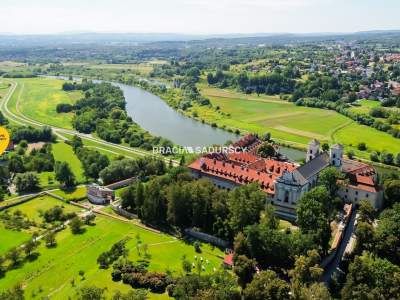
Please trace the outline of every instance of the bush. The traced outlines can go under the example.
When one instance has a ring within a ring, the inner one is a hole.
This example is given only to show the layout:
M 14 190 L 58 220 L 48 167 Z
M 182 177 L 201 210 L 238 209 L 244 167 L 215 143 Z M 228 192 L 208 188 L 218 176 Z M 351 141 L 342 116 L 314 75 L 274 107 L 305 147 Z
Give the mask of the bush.
M 201 250 L 201 246 L 200 242 L 196 241 L 195 241 L 193 245 L 195 250 L 197 253 L 201 253 L 202 252 Z
M 14 181 L 18 192 L 20 193 L 23 192 L 30 192 L 38 190 L 39 186 L 39 179 L 35 173 L 31 172 L 27 172 L 25 173 L 17 174 Z
M 359 149 L 357 150 L 363 151 L 367 150 L 367 147 L 365 143 L 364 142 L 360 142 L 362 143 L 359 143 L 357 147 Z

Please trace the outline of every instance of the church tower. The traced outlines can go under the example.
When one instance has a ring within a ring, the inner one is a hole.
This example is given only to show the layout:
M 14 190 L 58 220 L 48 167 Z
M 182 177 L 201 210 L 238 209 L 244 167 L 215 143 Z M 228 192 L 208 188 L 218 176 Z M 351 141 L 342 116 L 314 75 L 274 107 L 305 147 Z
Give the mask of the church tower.
M 306 159 L 306 163 L 307 162 L 313 159 L 319 155 L 320 151 L 320 142 L 315 139 L 313 139 L 313 140 L 309 142 L 308 147 Z
M 343 152 L 343 146 L 339 144 L 334 144 L 330 150 L 330 161 L 331 165 L 339 168 L 342 166 Z

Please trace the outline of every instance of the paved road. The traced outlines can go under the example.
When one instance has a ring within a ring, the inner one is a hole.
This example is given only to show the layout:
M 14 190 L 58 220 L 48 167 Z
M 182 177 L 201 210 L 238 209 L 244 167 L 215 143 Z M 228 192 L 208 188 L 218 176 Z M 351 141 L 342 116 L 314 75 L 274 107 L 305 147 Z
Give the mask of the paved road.
M 338 250 L 336 255 L 334 259 L 325 269 L 325 271 L 323 275 L 323 282 L 327 283 L 328 284 L 334 273 L 342 272 L 339 267 L 341 261 L 345 252 L 347 246 L 353 234 L 355 226 L 356 214 L 357 214 L 356 209 L 353 209 L 349 222 L 345 230 L 344 236 L 341 242 Z
M 50 127 L 53 131 L 60 139 L 65 140 L 69 140 L 62 134 L 76 135 L 82 138 L 82 140 L 85 140 L 93 142 L 97 144 L 96 148 L 107 152 L 114 152 L 107 148 L 112 148 L 118 150 L 122 150 L 129 153 L 140 156 L 146 156 L 150 155 L 149 153 L 144 151 L 121 145 L 112 143 L 96 138 L 89 134 L 85 134 L 72 130 L 57 127 L 42 123 L 25 116 L 19 111 L 18 104 L 20 99 L 18 97 L 16 105 L 16 109 L 19 115 L 12 112 L 8 107 L 9 102 L 12 96 L 16 90 L 18 86 L 18 82 L 10 81 L 12 86 L 8 93 L 0 105 L 0 109 L 4 114 L 8 118 L 14 122 L 21 125 L 26 125 L 37 126 L 41 127 L 46 126 Z M 178 161 L 172 160 L 173 165 L 177 165 L 180 163 Z M 163 158 L 168 164 L 171 159 L 168 158 Z M 100 146 L 108 146 L 106 147 L 102 147 Z M 23 86 L 20 88 L 23 89 Z

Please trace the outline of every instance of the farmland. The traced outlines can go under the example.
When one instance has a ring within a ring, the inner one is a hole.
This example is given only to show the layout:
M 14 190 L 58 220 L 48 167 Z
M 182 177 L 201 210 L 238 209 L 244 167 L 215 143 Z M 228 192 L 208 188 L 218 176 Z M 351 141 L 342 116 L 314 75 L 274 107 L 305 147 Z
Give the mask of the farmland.
M 366 126 L 359 125 L 346 117 L 329 110 L 297 106 L 273 96 L 263 96 L 247 95 L 228 90 L 223 90 L 202 86 L 201 93 L 210 99 L 213 105 L 213 109 L 206 107 L 197 107 L 193 108 L 200 118 L 209 123 L 216 122 L 220 127 L 237 128 L 243 131 L 260 133 L 271 132 L 273 137 L 279 140 L 297 145 L 305 145 L 313 138 L 332 143 L 336 142 L 344 144 L 349 149 L 354 149 L 359 142 L 366 142 L 370 150 L 384 151 L 383 150 L 395 152 L 400 148 L 400 141 L 387 134 Z M 366 153 L 358 151 L 357 155 L 368 158 Z
M 41 122 L 45 124 L 62 128 L 71 129 L 72 113 L 57 114 L 56 109 L 58 103 L 67 103 L 72 104 L 83 95 L 78 91 L 66 92 L 61 89 L 63 81 L 61 80 L 45 78 L 29 78 L 27 79 L 15 79 L 18 83 L 17 89 L 14 93 L 10 101 L 11 112 L 20 113 L 34 120 Z
M 212 249 L 207 245 L 202 246 L 203 254 L 197 254 L 191 245 L 167 235 L 157 233 L 140 228 L 131 223 L 118 220 L 103 216 L 97 216 L 94 226 L 86 226 L 84 233 L 75 235 L 67 228 L 57 234 L 57 246 L 53 248 L 48 248 L 41 244 L 37 250 L 40 254 L 35 261 L 24 263 L 20 268 L 11 270 L 6 273 L 5 277 L 0 280 L 0 290 L 8 289 L 17 282 L 21 282 L 25 288 L 25 294 L 30 299 L 40 299 L 47 296 L 51 299 L 64 299 L 73 298 L 80 287 L 87 285 L 94 285 L 107 288 L 107 297 L 117 290 L 128 291 L 132 287 L 111 280 L 111 274 L 112 268 L 104 270 L 99 268 L 96 261 L 99 254 L 110 249 L 113 244 L 123 239 L 128 238 L 129 259 L 133 261 L 145 259 L 149 261 L 149 270 L 155 270 L 161 272 L 170 271 L 175 275 L 181 274 L 181 259 L 184 254 L 188 260 L 193 261 L 195 254 L 204 258 L 205 272 L 210 273 L 221 265 L 221 260 L 218 256 L 224 255 L 219 249 Z M 41 197 L 20 205 L 10 210 L 14 211 L 18 209 L 27 214 L 29 218 L 38 222 L 40 221 L 39 211 L 47 209 L 57 205 L 63 205 L 67 211 L 78 211 L 79 209 L 48 197 Z M 5 251 L 28 238 L 28 234 L 21 232 L 16 232 L 0 227 L 1 239 L 2 241 L 0 251 Z M 137 250 L 136 244 L 139 237 L 141 242 L 148 245 L 147 255 Z M 150 294 L 150 299 L 165 299 L 169 297 L 165 294 Z M 78 274 L 80 270 L 84 270 L 84 277 Z

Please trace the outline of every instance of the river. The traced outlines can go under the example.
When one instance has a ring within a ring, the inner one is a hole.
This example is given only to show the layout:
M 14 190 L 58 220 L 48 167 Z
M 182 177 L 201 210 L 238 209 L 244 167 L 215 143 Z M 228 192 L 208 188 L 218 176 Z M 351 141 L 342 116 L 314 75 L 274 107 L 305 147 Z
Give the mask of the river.
M 140 126 L 151 133 L 152 135 L 161 136 L 170 140 L 175 144 L 188 147 L 203 147 L 215 144 L 224 144 L 227 140 L 236 141 L 240 136 L 218 128 L 214 128 L 207 124 L 202 123 L 179 113 L 168 105 L 164 100 L 157 96 L 140 88 L 119 83 L 112 83 L 117 86 L 120 87 L 124 94 L 126 101 L 126 109 L 129 116 Z M 280 152 L 292 160 L 298 161 L 305 157 L 305 153 L 302 151 L 285 147 L 280 147 Z M 45 76 L 47 77 L 58 78 L 67 80 L 69 78 L 62 76 Z M 73 80 L 80 80 L 80 78 L 74 76 Z M 95 82 L 101 82 L 101 80 L 92 80 Z

